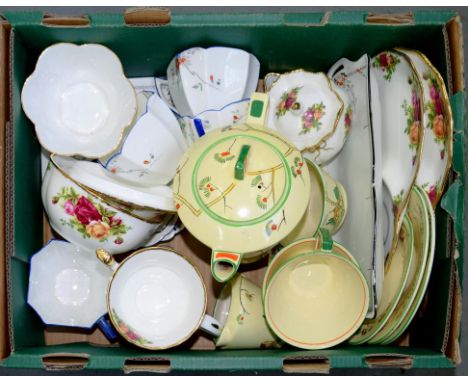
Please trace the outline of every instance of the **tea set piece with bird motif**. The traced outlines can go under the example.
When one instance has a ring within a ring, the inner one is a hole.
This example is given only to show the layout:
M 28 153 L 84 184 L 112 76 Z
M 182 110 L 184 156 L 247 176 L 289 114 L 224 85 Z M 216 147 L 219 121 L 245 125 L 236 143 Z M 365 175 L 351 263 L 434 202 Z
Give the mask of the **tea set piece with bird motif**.
M 270 100 L 270 106 L 267 118 L 267 126 L 272 129 L 282 134 L 294 144 L 299 150 L 313 153 L 323 148 L 326 142 L 335 132 L 344 109 L 344 102 L 331 83 L 325 73 L 315 73 L 302 70 L 298 70 L 281 74 L 272 85 L 268 93 Z
M 240 263 L 256 259 L 290 233 L 300 221 L 306 210 L 309 202 L 310 180 L 307 167 L 299 150 L 280 134 L 264 126 L 268 105 L 268 96 L 260 93 L 253 93 L 251 99 L 247 120 L 244 124 L 217 130 L 205 135 L 195 142 L 182 158 L 173 182 L 174 199 L 177 211 L 183 223 L 190 233 L 213 250 L 212 257 L 212 272 L 215 279 L 224 282 L 231 278 L 236 272 Z

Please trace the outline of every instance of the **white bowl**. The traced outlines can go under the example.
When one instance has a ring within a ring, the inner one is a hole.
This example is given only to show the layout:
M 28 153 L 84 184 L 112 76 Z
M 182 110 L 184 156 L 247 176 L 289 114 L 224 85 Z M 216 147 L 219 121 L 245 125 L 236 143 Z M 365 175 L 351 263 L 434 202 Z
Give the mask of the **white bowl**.
M 124 131 L 133 121 L 136 111 L 136 98 L 134 89 L 124 74 L 122 66 L 117 56 L 109 49 L 104 46 L 96 44 L 77 45 L 69 43 L 59 43 L 49 47 L 41 53 L 33 73 L 24 84 L 21 97 L 23 109 L 30 120 L 34 123 L 39 141 L 48 151 L 64 155 L 80 155 L 90 158 L 95 158 L 105 155 L 115 149 L 123 137 Z
M 281 133 L 286 137 L 301 151 L 308 151 L 315 154 L 317 150 L 322 149 L 326 142 L 335 132 L 340 118 L 344 108 L 344 104 L 341 98 L 334 89 L 328 77 L 323 73 L 314 73 L 301 70 L 295 70 L 281 75 L 273 84 L 268 94 L 270 98 L 270 106 L 267 117 L 267 126 Z
M 182 117 L 178 119 L 179 124 L 182 132 L 188 145 L 191 145 L 202 136 L 209 132 L 220 128 L 232 126 L 239 124 L 244 123 L 247 116 L 250 99 L 247 99 L 229 104 L 218 110 L 209 110 L 201 113 L 193 118 L 187 117 Z
M 187 146 L 176 118 L 166 105 L 155 93 L 147 100 L 146 111 L 136 122 L 117 151 L 108 156 L 99 159 L 99 163 L 115 177 L 137 186 L 157 186 L 169 183 L 175 175 L 177 165 Z
M 93 252 L 80 249 L 72 244 L 61 240 L 52 240 L 39 251 L 31 257 L 31 267 L 29 279 L 28 296 L 27 301 L 39 315 L 44 323 L 48 325 L 55 325 L 90 328 L 95 324 L 98 319 L 107 313 L 106 300 L 106 290 L 112 274 L 108 268 L 96 259 Z
M 178 112 L 182 116 L 192 117 L 206 110 L 219 109 L 226 105 L 236 101 L 250 97 L 251 93 L 255 91 L 258 83 L 260 65 L 258 60 L 251 54 L 239 49 L 223 47 L 213 47 L 205 49 L 197 47 L 183 51 L 174 57 L 167 68 L 167 77 L 171 97 Z
M 151 221 L 143 220 L 134 214 L 131 209 L 126 209 L 119 206 L 111 205 L 95 193 L 91 193 L 81 184 L 70 176 L 70 170 L 75 160 L 65 157 L 53 156 L 45 174 L 42 185 L 42 201 L 51 226 L 57 233 L 70 242 L 82 248 L 94 250 L 101 247 L 112 254 L 124 253 L 146 245 L 152 245 L 165 239 L 172 231 L 167 226 L 173 222 L 173 215 L 161 212 L 158 220 Z M 102 168 L 99 164 L 94 163 L 97 167 Z

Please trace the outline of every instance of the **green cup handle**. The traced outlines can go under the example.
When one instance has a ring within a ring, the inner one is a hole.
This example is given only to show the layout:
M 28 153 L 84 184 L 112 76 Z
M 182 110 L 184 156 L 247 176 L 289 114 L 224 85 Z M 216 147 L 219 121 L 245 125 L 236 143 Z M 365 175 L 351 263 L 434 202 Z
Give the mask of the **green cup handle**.
M 325 229 L 321 228 L 320 227 L 318 234 L 320 238 L 321 245 L 320 249 L 326 252 L 331 252 L 333 249 L 334 242 L 329 231 Z
M 266 116 L 268 108 L 269 98 L 268 94 L 253 92 L 250 98 L 250 103 L 246 123 L 255 124 L 255 125 L 264 126 L 266 121 Z

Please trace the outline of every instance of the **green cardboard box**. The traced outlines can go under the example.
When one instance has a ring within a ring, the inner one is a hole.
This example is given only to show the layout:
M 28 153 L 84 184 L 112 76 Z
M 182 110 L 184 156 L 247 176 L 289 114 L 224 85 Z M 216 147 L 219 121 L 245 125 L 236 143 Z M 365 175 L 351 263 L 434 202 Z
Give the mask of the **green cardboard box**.
M 109 369 L 130 371 L 177 372 L 191 371 L 214 372 L 326 372 L 335 368 L 395 367 L 400 368 L 452 368 L 460 361 L 458 342 L 460 334 L 461 292 L 464 240 L 465 138 L 466 118 L 463 71 L 463 57 L 461 23 L 457 14 L 451 11 L 421 11 L 400 15 L 371 14 L 364 11 L 312 13 L 241 13 L 171 14 L 167 9 L 132 9 L 124 13 L 100 13 L 76 17 L 58 17 L 37 12 L 5 12 L 0 23 L 0 161 L 1 195 L 5 206 L 0 212 L 0 231 L 3 236 L 0 263 L 0 366 L 16 368 L 79 369 Z M 22 85 L 33 70 L 38 56 L 47 46 L 60 41 L 79 43 L 91 42 L 105 44 L 120 57 L 127 77 L 148 76 L 164 73 L 167 64 L 175 53 L 192 46 L 226 45 L 241 48 L 253 53 L 261 61 L 261 76 L 271 71 L 280 72 L 300 67 L 311 71 L 325 71 L 338 59 L 344 56 L 354 61 L 364 53 L 373 55 L 384 49 L 400 46 L 419 49 L 427 55 L 445 79 L 451 100 L 455 124 L 453 167 L 445 195 L 437 210 L 437 237 L 436 256 L 426 299 L 402 346 L 352 346 L 344 344 L 332 349 L 317 351 L 305 351 L 291 348 L 236 351 L 202 350 L 180 348 L 169 351 L 150 352 L 127 346 L 97 346 L 84 342 L 74 342 L 63 332 L 60 337 L 47 334 L 41 321 L 26 301 L 29 272 L 29 258 L 44 245 L 44 222 L 40 191 L 40 147 L 31 123 L 22 111 L 20 97 Z M 61 339 L 68 344 L 55 344 Z

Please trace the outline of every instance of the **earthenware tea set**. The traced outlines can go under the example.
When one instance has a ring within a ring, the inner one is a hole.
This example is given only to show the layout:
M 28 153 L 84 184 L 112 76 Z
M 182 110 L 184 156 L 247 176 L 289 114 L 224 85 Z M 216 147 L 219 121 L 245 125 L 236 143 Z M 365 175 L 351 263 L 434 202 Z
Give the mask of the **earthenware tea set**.
M 443 79 L 423 53 L 398 47 L 354 62 L 342 57 L 325 73 L 298 69 L 283 73 L 268 73 L 259 82 L 260 62 L 252 53 L 230 47 L 190 48 L 167 60 L 167 72 L 153 77 L 126 78 L 120 59 L 104 45 L 58 43 L 41 52 L 34 70 L 23 86 L 21 97 L 23 110 L 32 122 L 41 146 L 42 202 L 55 237 L 31 257 L 28 302 L 45 324 L 88 329 L 98 325 L 111 343 L 119 339 L 138 347 L 156 351 L 182 345 L 200 330 L 220 349 L 248 349 L 292 346 L 304 349 L 324 349 L 343 343 L 391 344 L 403 335 L 420 307 L 429 281 L 435 250 L 435 209 L 444 192 L 452 156 L 452 115 Z M 193 260 L 198 251 L 175 251 L 171 241 L 184 229 L 211 250 L 210 272 L 215 281 L 222 284 L 212 311 L 208 312 L 209 291 L 204 276 Z M 261 261 L 267 262 L 261 287 L 245 276 L 245 264 Z

